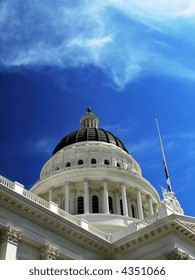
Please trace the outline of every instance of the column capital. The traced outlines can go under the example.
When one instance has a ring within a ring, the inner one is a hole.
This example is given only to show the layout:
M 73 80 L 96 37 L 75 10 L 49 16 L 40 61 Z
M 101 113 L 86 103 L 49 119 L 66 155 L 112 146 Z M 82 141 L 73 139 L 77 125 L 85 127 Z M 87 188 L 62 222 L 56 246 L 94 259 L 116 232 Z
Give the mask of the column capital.
M 84 178 L 84 183 L 88 183 L 89 182 L 89 178 L 87 177 Z
M 50 245 L 49 244 L 41 248 L 41 259 L 44 260 L 54 260 L 58 258 L 59 256 L 59 251 Z
M 189 255 L 190 254 L 188 254 L 185 252 L 176 247 L 175 249 L 170 252 L 170 253 L 166 255 L 167 259 L 172 260 L 189 260 L 191 259 Z
M 19 240 L 21 240 L 22 236 L 21 232 L 17 231 L 17 230 L 10 226 L 9 226 L 5 229 L 4 230 L 1 235 L 0 242 L 1 243 L 5 242 L 6 241 L 12 244 L 17 245 Z
M 146 194 L 146 198 L 149 199 L 153 198 L 152 197 L 151 194 Z
M 70 182 L 68 179 L 66 182 L 65 180 L 65 186 L 69 186 Z
M 103 186 L 108 186 L 108 180 L 107 179 L 103 179 Z

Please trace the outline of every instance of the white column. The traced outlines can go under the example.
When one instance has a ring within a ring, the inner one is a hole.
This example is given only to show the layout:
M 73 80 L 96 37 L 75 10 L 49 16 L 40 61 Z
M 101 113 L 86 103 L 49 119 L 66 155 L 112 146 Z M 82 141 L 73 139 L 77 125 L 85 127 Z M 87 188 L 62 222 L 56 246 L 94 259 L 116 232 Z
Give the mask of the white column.
M 74 191 L 70 191 L 70 200 L 71 202 L 69 206 L 71 207 L 69 207 L 70 211 L 69 209 L 70 212 L 69 213 L 73 215 L 74 215 L 76 210 L 75 209 L 75 202 L 76 204 L 75 197 L 75 191 L 73 190 Z
M 126 185 L 123 181 L 122 186 L 122 198 L 123 210 L 124 216 L 128 216 L 128 209 L 127 204 L 126 189 Z
M 70 186 L 68 180 L 65 185 L 65 209 L 64 210 L 69 213 L 70 209 L 69 210 L 70 206 Z
M 148 201 L 149 211 L 149 215 L 152 216 L 154 215 L 153 204 L 152 203 L 152 199 L 150 195 L 147 196 Z
M 142 204 L 141 193 L 139 189 L 137 189 L 137 200 L 138 212 L 138 216 L 140 220 L 143 220 L 144 219 L 143 212 Z
M 2 235 L 1 238 L 0 255 L 0 259 L 3 260 L 16 260 L 17 258 L 17 250 L 18 242 L 21 238 L 21 234 L 13 228 L 10 226 L 9 226 Z
M 104 213 L 108 213 L 107 214 L 109 213 L 109 207 L 108 192 L 108 184 L 106 180 L 104 180 L 103 185 L 103 193 L 104 207 Z
M 132 204 L 130 196 L 128 199 L 129 211 L 129 216 L 132 217 L 133 217 L 132 208 L 131 206 Z
M 117 215 L 121 215 L 120 210 L 120 196 L 118 190 L 115 194 L 116 204 L 116 211 Z
M 89 186 L 88 179 L 85 179 L 84 182 L 84 213 L 89 213 Z
M 53 201 L 53 187 L 50 187 L 49 190 L 49 202 L 52 201 Z

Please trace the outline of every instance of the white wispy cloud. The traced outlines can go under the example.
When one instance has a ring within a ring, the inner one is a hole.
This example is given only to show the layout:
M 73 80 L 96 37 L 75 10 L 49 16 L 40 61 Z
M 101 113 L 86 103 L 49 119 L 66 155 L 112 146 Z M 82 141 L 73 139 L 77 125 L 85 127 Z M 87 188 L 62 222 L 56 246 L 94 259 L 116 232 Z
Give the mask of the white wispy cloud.
M 0 62 L 2 67 L 10 70 L 15 67 L 55 65 L 62 68 L 73 67 L 81 67 L 89 65 L 94 65 L 103 71 L 118 87 L 123 87 L 129 82 L 142 76 L 157 73 L 165 75 L 170 75 L 187 79 L 195 79 L 194 57 L 193 50 L 194 38 L 188 34 L 194 33 L 195 2 L 191 0 L 157 0 L 109 0 L 101 1 L 97 0 L 65 1 L 59 0 L 55 1 L 49 0 L 25 0 L 2 0 L 0 4 Z M 187 25 L 188 33 L 184 32 Z M 182 48 L 179 47 L 182 42 Z
M 43 154 L 47 156 L 51 156 L 51 152 L 54 148 L 56 143 L 57 143 L 56 139 L 55 139 L 51 137 L 45 137 L 47 138 L 43 138 L 36 141 L 32 143 L 28 143 L 28 147 L 32 149 L 30 150 L 34 150 L 35 153 Z

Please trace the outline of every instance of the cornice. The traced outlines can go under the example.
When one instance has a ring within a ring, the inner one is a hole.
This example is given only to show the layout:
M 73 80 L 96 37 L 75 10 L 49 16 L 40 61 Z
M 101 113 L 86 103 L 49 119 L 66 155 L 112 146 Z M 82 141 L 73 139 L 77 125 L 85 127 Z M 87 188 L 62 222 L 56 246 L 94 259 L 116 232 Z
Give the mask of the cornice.
M 113 180 L 113 178 L 117 178 L 118 182 L 128 180 L 132 180 L 139 185 L 140 188 L 144 187 L 148 189 L 152 195 L 154 195 L 156 200 L 160 203 L 160 198 L 158 193 L 154 187 L 150 184 L 150 182 L 143 177 L 135 174 L 132 172 L 128 170 L 121 169 L 110 167 L 98 167 L 92 168 L 83 167 L 81 168 L 76 168 L 68 170 L 55 172 L 55 173 L 39 181 L 32 187 L 31 191 L 33 191 L 33 193 L 37 193 L 41 192 L 42 186 L 47 186 L 53 185 L 58 181 L 62 180 L 61 184 L 62 183 L 68 180 L 73 181 L 81 177 L 83 178 L 86 177 L 86 173 L 89 179 L 100 178 L 100 174 L 101 174 L 101 178 L 104 177 Z M 145 191 L 144 188 L 143 191 Z

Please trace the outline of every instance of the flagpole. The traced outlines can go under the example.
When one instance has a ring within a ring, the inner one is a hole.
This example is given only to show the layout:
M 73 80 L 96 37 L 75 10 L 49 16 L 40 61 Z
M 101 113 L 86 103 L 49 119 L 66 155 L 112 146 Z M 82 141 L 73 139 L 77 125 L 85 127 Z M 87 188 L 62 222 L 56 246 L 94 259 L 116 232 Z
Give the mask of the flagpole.
M 162 154 L 163 160 L 164 169 L 166 178 L 166 180 L 168 188 L 169 191 L 172 192 L 172 189 L 170 180 L 169 176 L 168 169 L 165 156 L 163 145 L 160 133 L 160 131 L 158 123 L 157 117 L 156 115 L 154 116 L 156 123 L 157 130 L 158 132 L 158 136 L 160 144 Z

